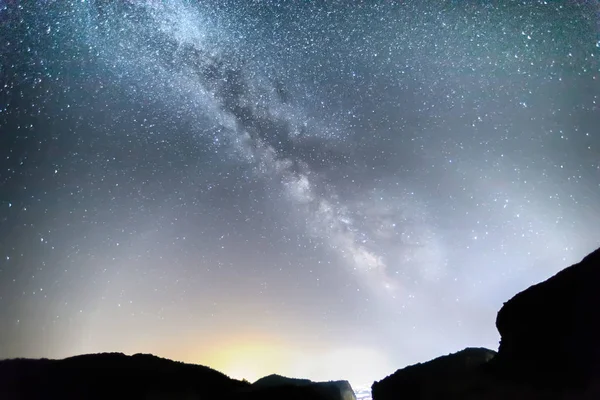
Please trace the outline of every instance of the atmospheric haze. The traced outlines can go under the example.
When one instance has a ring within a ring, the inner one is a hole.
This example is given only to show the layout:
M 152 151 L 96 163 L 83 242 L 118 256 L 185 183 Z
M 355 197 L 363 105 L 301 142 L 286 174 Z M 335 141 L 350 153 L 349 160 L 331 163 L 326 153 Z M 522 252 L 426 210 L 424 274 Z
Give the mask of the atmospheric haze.
M 496 313 L 506 298 L 576 261 L 598 246 L 600 219 L 600 3 L 547 1 L 465 2 L 452 1 L 348 2 L 99 0 L 95 1 L 3 1 L 0 10 L 0 357 L 58 357 L 101 351 L 143 352 L 211 366 L 235 377 L 253 380 L 271 373 L 322 380 L 347 379 L 355 386 L 368 385 L 401 367 L 471 346 L 497 348 Z

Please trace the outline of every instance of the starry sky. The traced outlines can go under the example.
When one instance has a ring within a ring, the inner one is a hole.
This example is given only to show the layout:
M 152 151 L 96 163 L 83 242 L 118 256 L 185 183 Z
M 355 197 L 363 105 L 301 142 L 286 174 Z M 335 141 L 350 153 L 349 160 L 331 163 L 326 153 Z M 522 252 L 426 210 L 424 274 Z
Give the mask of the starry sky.
M 354 1 L 199 1 L 117 0 L 39 1 L 0 0 L 0 357 L 60 357 L 100 351 L 143 352 L 214 367 L 234 377 L 252 380 L 272 372 L 315 379 L 348 379 L 354 386 L 367 385 L 406 365 L 472 346 L 497 347 L 499 338 L 494 323 L 497 310 L 513 294 L 577 261 L 600 244 L 600 3 L 596 1 Z

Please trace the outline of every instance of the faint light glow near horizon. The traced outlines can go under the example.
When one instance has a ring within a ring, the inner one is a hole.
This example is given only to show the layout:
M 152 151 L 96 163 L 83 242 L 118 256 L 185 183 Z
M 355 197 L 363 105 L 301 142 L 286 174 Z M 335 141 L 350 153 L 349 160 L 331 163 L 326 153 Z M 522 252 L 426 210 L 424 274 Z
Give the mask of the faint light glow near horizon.
M 0 357 L 58 357 L 103 351 L 140 352 L 206 365 L 249 380 L 271 373 L 321 380 L 346 379 L 354 385 L 368 385 L 407 365 L 470 347 L 498 348 L 495 314 L 505 300 L 532 284 L 543 280 L 599 247 L 600 206 L 599 1 L 542 1 L 472 2 L 423 0 L 366 2 L 350 7 L 347 1 L 301 2 L 227 0 L 185 1 L 0 1 L 0 337 Z

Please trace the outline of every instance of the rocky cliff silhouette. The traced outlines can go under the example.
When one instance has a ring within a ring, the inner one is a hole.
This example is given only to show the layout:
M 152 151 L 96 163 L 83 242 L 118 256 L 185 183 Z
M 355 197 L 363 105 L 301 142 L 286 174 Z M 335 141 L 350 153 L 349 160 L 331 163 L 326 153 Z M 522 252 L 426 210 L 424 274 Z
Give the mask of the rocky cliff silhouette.
M 506 302 L 497 315 L 496 325 L 501 337 L 498 361 L 513 378 L 532 381 L 536 384 L 560 387 L 584 385 L 600 374 L 600 248 L 584 258 L 581 262 L 565 269 L 542 283 L 532 286 Z
M 496 325 L 501 337 L 498 353 L 487 349 L 466 349 L 460 352 L 402 369 L 374 384 L 372 390 L 373 400 L 405 399 L 600 399 L 600 248 L 579 262 L 561 271 L 552 277 L 519 293 L 503 305 L 497 316 Z

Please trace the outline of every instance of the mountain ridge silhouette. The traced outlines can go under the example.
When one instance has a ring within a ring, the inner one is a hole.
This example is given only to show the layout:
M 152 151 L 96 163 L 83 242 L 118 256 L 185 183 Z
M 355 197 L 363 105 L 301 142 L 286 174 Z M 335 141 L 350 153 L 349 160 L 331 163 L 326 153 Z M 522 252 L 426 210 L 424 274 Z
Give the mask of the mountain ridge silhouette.
M 600 398 L 600 248 L 585 256 L 581 261 L 563 269 L 551 277 L 520 292 L 504 303 L 497 315 L 496 326 L 501 336 L 498 352 L 484 348 L 476 349 L 470 348 L 426 362 L 402 368 L 372 385 L 373 400 L 412 399 L 528 399 L 548 400 L 571 399 L 591 400 Z

